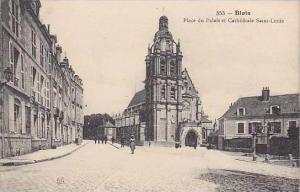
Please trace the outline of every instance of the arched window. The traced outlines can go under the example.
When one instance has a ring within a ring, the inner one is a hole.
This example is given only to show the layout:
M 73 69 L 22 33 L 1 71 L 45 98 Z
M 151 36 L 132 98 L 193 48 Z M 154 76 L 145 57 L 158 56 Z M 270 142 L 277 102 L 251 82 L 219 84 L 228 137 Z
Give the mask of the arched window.
M 171 99 L 175 99 L 176 97 L 176 91 L 175 87 L 171 87 L 170 94 Z
M 176 71 L 176 65 L 174 61 L 171 61 L 170 64 L 170 74 L 176 74 L 177 69 Z
M 161 59 L 160 64 L 160 72 L 161 74 L 165 74 L 166 70 L 166 64 L 164 59 Z
M 165 85 L 162 85 L 160 93 L 161 97 L 161 99 L 165 99 L 166 98 Z

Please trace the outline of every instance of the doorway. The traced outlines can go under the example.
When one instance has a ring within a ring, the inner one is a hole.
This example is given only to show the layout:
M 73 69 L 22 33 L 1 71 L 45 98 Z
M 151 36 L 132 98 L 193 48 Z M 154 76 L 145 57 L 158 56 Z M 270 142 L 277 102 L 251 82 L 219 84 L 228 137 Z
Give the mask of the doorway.
M 192 130 L 188 132 L 185 138 L 185 146 L 194 147 L 197 143 L 197 134 L 193 131 Z

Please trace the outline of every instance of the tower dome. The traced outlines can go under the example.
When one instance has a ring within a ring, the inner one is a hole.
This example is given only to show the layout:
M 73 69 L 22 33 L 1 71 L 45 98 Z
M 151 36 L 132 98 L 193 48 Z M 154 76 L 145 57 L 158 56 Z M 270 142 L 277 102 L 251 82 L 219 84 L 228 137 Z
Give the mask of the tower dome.
M 159 28 L 160 32 L 162 30 L 168 30 L 168 18 L 165 16 L 161 16 L 159 20 Z
M 154 49 L 158 49 L 161 51 L 173 51 L 173 37 L 171 33 L 168 29 L 168 18 L 165 16 L 161 16 L 159 19 L 159 30 L 155 33 L 154 42 Z

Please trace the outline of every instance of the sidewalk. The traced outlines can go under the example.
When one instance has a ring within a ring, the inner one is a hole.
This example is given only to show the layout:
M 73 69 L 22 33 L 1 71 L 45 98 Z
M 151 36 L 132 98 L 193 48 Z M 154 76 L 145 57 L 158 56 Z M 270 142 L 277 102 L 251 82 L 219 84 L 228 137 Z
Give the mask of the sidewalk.
M 55 159 L 63 157 L 68 155 L 74 152 L 89 143 L 89 141 L 84 140 L 81 145 L 72 144 L 61 146 L 55 149 L 51 149 L 41 150 L 19 156 L 10 157 L 5 159 L 0 159 L 0 166 L 15 166 L 29 164 L 41 162 Z

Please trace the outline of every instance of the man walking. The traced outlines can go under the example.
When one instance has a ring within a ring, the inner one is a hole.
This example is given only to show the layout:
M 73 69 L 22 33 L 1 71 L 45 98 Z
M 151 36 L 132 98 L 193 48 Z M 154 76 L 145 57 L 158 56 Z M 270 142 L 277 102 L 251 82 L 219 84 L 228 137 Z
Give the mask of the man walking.
M 111 138 L 112 144 L 114 144 L 114 139 L 115 141 L 114 137 Z
M 121 148 L 123 148 L 124 147 L 125 139 L 123 136 L 121 139 Z
M 107 144 L 107 136 L 106 135 L 104 136 L 105 144 Z
M 105 136 L 101 135 L 101 142 L 103 145 L 104 141 L 104 137 Z

